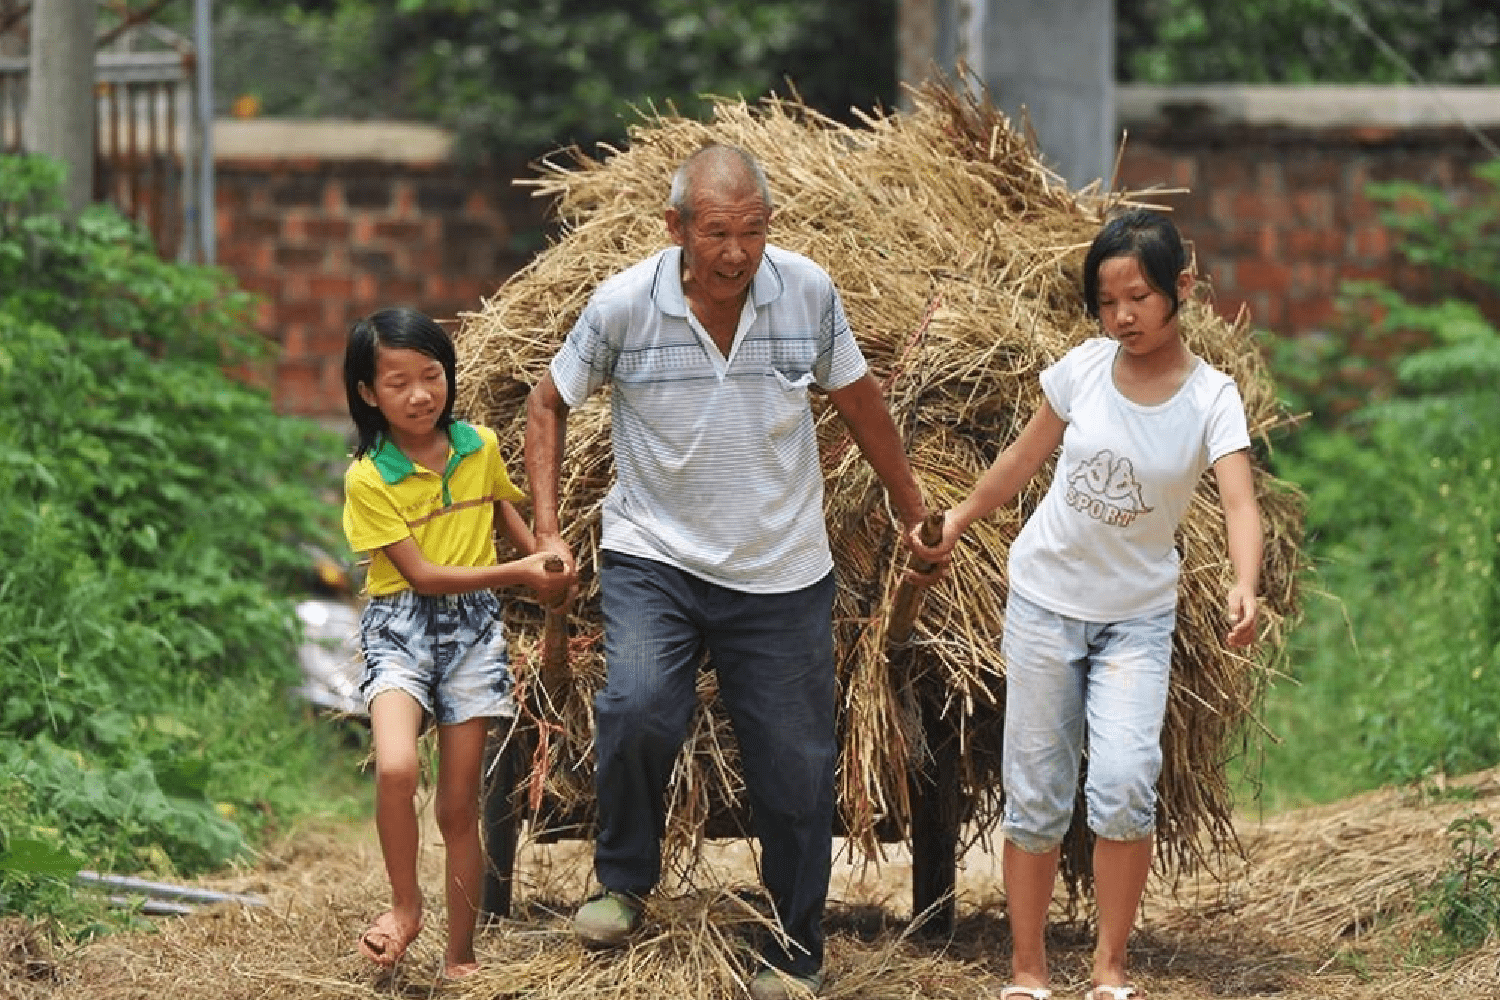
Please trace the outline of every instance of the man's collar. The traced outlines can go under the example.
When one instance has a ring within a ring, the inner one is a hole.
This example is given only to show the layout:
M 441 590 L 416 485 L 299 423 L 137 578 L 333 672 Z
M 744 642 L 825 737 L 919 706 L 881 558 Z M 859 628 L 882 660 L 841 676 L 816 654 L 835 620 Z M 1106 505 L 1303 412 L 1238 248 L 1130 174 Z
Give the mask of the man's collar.
M 388 436 L 382 434 L 371 454 L 372 462 L 386 484 L 393 486 L 415 472 L 415 465 Z M 478 451 L 484 443 L 472 425 L 456 420 L 448 426 L 448 438 L 456 460 Z
M 682 248 L 674 245 L 661 253 L 653 286 L 652 296 L 657 308 L 667 315 L 684 318 L 688 315 L 688 306 L 682 284 Z M 779 297 L 784 290 L 784 282 L 768 251 L 763 257 L 750 286 L 750 299 L 758 310 Z

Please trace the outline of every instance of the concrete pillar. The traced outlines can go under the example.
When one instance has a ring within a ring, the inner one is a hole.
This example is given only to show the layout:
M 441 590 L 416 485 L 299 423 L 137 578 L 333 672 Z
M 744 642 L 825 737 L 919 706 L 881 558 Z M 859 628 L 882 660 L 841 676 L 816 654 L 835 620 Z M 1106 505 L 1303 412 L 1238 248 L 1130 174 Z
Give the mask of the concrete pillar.
M 92 200 L 95 112 L 94 82 L 96 17 L 96 0 L 37 0 L 31 16 L 31 43 L 26 122 L 24 145 L 29 152 L 47 155 L 63 162 L 67 168 L 64 193 L 68 209 L 75 216 Z
M 1075 189 L 1102 178 L 1107 184 L 1115 151 L 1114 74 L 1114 13 L 1112 0 L 902 0 L 899 29 L 901 82 L 919 83 L 934 62 L 952 77 L 961 61 L 988 88 L 992 101 L 1020 127 L 1024 115 L 1036 133 L 1043 159 Z

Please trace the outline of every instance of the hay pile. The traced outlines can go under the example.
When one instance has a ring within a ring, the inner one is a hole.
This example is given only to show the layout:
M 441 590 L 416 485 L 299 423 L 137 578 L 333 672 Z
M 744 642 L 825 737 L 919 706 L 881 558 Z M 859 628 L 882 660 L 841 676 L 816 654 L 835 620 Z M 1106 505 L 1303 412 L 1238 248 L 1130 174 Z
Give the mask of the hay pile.
M 686 155 L 710 140 L 743 146 L 765 164 L 777 208 L 771 240 L 821 262 L 841 290 L 856 336 L 886 394 L 931 508 L 953 506 L 1017 432 L 1041 400 L 1037 377 L 1043 368 L 1098 329 L 1081 306 L 1079 271 L 1083 252 L 1106 213 L 1127 199 L 1068 189 L 1038 161 L 1034 146 L 986 101 L 938 82 L 919 90 L 911 114 L 871 118 L 858 130 L 831 122 L 795 102 L 719 103 L 709 123 L 655 115 L 633 128 L 629 148 L 597 161 L 575 151 L 573 164 L 548 163 L 533 184 L 538 195 L 554 199 L 563 234 L 474 313 L 460 317 L 460 412 L 498 429 L 505 451 L 519 466 L 525 399 L 598 282 L 667 244 L 662 214 L 670 173 Z M 956 738 L 964 816 L 974 830 L 990 830 L 998 817 L 1004 663 L 999 652 L 1008 546 L 1050 482 L 1050 467 L 1038 476 L 1013 506 L 974 526 L 955 555 L 953 577 L 928 593 L 910 646 L 892 655 L 886 643 L 887 613 L 905 560 L 879 483 L 829 407 L 818 416 L 828 523 L 840 587 L 835 610 L 842 703 L 839 814 L 843 832 L 869 856 L 906 831 L 912 808 L 911 770 L 931 762 L 933 737 Z M 1158 844 L 1158 869 L 1186 873 L 1234 848 L 1225 766 L 1236 739 L 1247 732 L 1297 606 L 1301 504 L 1293 492 L 1256 472 L 1267 536 L 1264 578 L 1265 640 L 1254 658 L 1230 652 L 1222 643 L 1227 561 L 1212 477 L 1206 477 L 1182 530 L 1183 570 L 1174 677 L 1166 733 Z M 607 401 L 600 396 L 572 413 L 564 459 L 561 520 L 583 574 L 584 597 L 573 618 L 572 681 L 545 693 L 527 659 L 537 622 L 518 617 L 517 672 L 533 712 L 533 767 L 525 787 L 531 803 L 577 817 L 591 808 L 591 698 L 603 680 L 595 568 L 602 501 L 612 477 Z M 704 836 L 723 833 L 717 818 L 740 813 L 741 792 L 727 720 L 713 707 L 714 677 L 706 671 L 699 686 L 704 706 L 672 782 L 668 864 L 689 869 Z M 1192 350 L 1237 379 L 1253 434 L 1261 439 L 1284 418 L 1245 323 L 1226 324 L 1201 294 L 1185 306 L 1183 322 Z M 1077 817 L 1063 859 L 1070 886 L 1086 879 L 1085 836 Z M 943 723 L 923 730 L 923 709 Z

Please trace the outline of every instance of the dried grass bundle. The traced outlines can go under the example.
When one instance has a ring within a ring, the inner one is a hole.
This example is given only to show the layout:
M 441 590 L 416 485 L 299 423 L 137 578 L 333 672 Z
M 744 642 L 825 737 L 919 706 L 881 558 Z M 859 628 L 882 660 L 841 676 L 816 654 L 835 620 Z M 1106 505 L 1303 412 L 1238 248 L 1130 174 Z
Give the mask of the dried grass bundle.
M 575 150 L 571 166 L 548 161 L 530 184 L 555 203 L 562 235 L 475 312 L 460 317 L 460 411 L 496 428 L 509 455 L 521 453 L 524 400 L 598 282 L 667 244 L 661 216 L 671 172 L 684 157 L 710 140 L 743 146 L 765 165 L 777 206 L 772 240 L 822 263 L 841 290 L 856 335 L 886 395 L 932 508 L 955 504 L 1037 407 L 1041 370 L 1098 329 L 1081 307 L 1079 273 L 1083 252 L 1106 214 L 1131 199 L 1070 190 L 1039 162 L 1034 146 L 985 100 L 936 82 L 917 91 L 915 111 L 846 128 L 792 101 L 720 102 L 708 123 L 657 114 L 632 128 L 630 146 L 597 161 Z M 1015 505 L 974 526 L 955 555 L 953 577 L 928 594 L 909 647 L 890 655 L 886 615 L 904 563 L 897 526 L 876 478 L 828 407 L 818 416 L 828 521 L 840 586 L 835 610 L 842 702 L 839 813 L 843 831 L 872 856 L 881 840 L 905 833 L 911 814 L 911 771 L 931 759 L 921 706 L 959 742 L 961 797 L 970 828 L 988 831 L 997 819 L 1004 665 L 999 652 L 1009 545 L 1048 485 L 1050 468 L 1034 480 Z M 1253 717 L 1297 608 L 1301 500 L 1261 470 L 1256 479 L 1266 525 L 1265 640 L 1253 658 L 1224 648 L 1223 596 L 1228 569 L 1213 477 L 1207 477 L 1182 528 L 1183 574 L 1157 841 L 1160 870 L 1186 872 L 1236 846 L 1224 768 L 1235 739 L 1254 731 Z M 591 806 L 591 698 L 602 681 L 596 569 L 602 500 L 612 477 L 607 403 L 598 398 L 571 413 L 561 486 L 561 522 L 580 563 L 585 594 L 573 619 L 573 677 L 562 689 L 544 692 L 526 663 L 537 621 L 517 618 L 518 673 L 529 686 L 535 733 L 530 802 L 585 818 Z M 732 739 L 706 672 L 698 722 L 672 782 L 668 862 L 686 868 L 716 816 L 738 812 L 741 798 Z M 1184 306 L 1183 327 L 1193 350 L 1239 383 L 1252 432 L 1261 441 L 1284 417 L 1244 320 L 1226 324 L 1201 293 Z M 1077 817 L 1063 859 L 1071 887 L 1086 879 L 1085 833 Z

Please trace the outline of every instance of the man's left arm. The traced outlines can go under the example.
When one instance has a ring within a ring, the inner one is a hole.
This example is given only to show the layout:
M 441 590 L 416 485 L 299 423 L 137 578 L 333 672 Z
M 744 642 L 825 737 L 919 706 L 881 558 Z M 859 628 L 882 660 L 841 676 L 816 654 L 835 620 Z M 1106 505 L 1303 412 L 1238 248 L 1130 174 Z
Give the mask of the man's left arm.
M 926 509 L 903 444 L 877 382 L 871 374 L 867 373 L 848 385 L 829 393 L 829 399 L 850 431 L 855 442 L 884 485 L 907 530 L 926 517 Z

